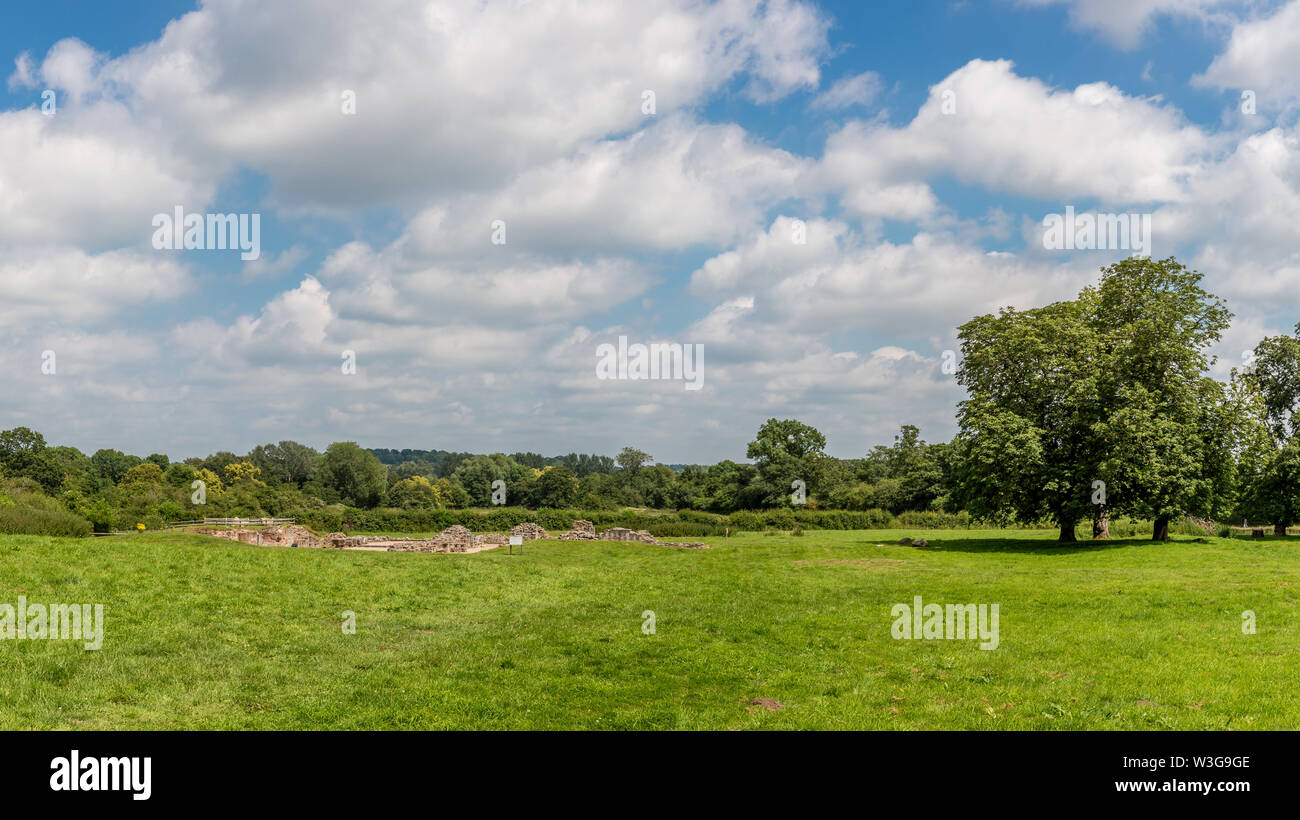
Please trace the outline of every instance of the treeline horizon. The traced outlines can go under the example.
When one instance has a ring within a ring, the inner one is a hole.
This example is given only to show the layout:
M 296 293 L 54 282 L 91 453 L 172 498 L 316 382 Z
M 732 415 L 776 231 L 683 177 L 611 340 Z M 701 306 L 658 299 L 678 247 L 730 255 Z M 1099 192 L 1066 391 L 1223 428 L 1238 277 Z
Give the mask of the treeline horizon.
M 433 449 L 362 448 L 354 442 L 335 442 L 321 451 L 290 440 L 260 445 L 242 455 L 226 450 L 177 462 L 158 452 L 144 457 L 105 447 L 89 455 L 71 446 L 49 446 L 39 432 L 23 427 L 0 431 L 0 475 L 6 482 L 0 502 L 38 490 L 104 530 L 142 522 L 151 528 L 201 512 L 214 517 L 288 517 L 335 504 L 369 511 L 382 507 L 410 510 L 512 507 L 609 511 L 630 507 L 723 513 L 780 508 L 867 510 L 877 508 L 893 513 L 943 509 L 943 445 L 926 444 L 915 426 L 905 425 L 891 446 L 878 445 L 862 459 L 841 459 L 824 455 L 825 436 L 797 420 L 770 419 L 747 449 L 749 463 L 725 459 L 712 465 L 665 465 L 635 447 L 624 447 L 617 456 L 573 453 L 549 457 L 533 452 L 480 454 Z M 802 491 L 784 478 L 786 473 L 804 475 Z
M 1211 377 L 1209 351 L 1232 319 L 1223 301 L 1201 288 L 1201 275 L 1174 261 L 1133 257 L 1103 269 L 1098 283 L 1085 287 L 1076 299 L 1027 310 L 1008 308 L 974 318 L 957 329 L 963 355 L 954 375 L 969 396 L 958 405 L 958 434 L 947 443 L 926 443 L 914 425 L 903 425 L 891 445 L 878 445 L 859 459 L 827 456 L 825 435 L 799 420 L 771 418 L 761 425 L 741 462 L 726 459 L 710 465 L 657 465 L 650 454 L 629 445 L 614 456 L 572 453 L 560 456 L 360 447 L 356 442 L 334 442 L 323 451 L 289 440 L 257 446 L 242 456 L 226 451 L 176 462 L 157 452 L 142 458 L 105 447 L 88 456 L 71 446 L 48 446 L 42 435 L 23 426 L 0 432 L 0 520 L 9 506 L 32 506 L 81 517 L 99 530 L 142 524 L 152 529 L 194 515 L 321 518 L 325 509 L 409 511 L 500 507 L 607 512 L 630 508 L 717 513 L 787 509 L 956 514 L 1001 526 L 1048 522 L 1060 529 L 1060 541 L 1073 541 L 1078 524 L 1091 521 L 1094 538 L 1108 538 L 1111 519 L 1152 521 L 1152 538 L 1166 540 L 1171 522 L 1184 518 L 1271 524 L 1280 536 L 1300 515 L 1300 335 L 1264 338 L 1225 383 Z

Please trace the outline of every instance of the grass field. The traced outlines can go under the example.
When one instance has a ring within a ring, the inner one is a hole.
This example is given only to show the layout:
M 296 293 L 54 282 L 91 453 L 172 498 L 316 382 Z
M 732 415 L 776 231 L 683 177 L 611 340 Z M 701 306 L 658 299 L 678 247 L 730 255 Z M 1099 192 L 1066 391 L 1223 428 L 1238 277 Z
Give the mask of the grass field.
M 82 539 L 0 536 L 0 603 L 104 603 L 103 649 L 89 652 L 71 640 L 0 640 L 0 729 L 437 729 L 441 728 L 726 729 L 764 728 L 887 729 L 1292 729 L 1300 727 L 1300 539 L 1122 541 L 1059 547 L 1045 531 L 809 531 L 805 536 L 746 534 L 698 551 L 613 542 L 530 542 L 521 556 L 497 550 L 471 555 L 373 553 L 258 547 L 179 533 Z M 999 603 L 999 648 L 983 652 L 976 641 L 893 639 L 891 607 L 918 594 L 927 603 Z M 895 545 L 901 535 L 926 536 L 931 549 Z M 356 612 L 356 634 L 342 634 L 343 610 Z M 1257 617 L 1257 635 L 1242 634 L 1242 612 Z M 655 612 L 656 634 L 642 634 L 644 610 Z M 748 704 L 757 697 L 781 702 L 777 712 Z

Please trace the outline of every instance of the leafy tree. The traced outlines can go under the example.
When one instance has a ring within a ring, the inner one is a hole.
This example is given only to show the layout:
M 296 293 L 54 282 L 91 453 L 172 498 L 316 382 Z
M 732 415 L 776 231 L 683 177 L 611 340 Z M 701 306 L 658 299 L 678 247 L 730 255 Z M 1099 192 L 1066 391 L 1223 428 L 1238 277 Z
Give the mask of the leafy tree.
M 275 444 L 258 445 L 249 454 L 249 459 L 260 468 L 265 476 L 281 483 L 292 484 L 300 488 L 317 476 L 321 455 L 315 449 L 294 441 L 286 440 Z
M 250 461 L 240 461 L 225 466 L 224 473 L 228 485 L 233 486 L 242 483 L 248 483 L 254 486 L 264 486 L 264 482 L 260 480 L 262 470 Z
M 634 475 L 646 464 L 651 461 L 651 456 L 643 451 L 630 447 L 624 447 L 616 457 L 615 460 L 619 467 L 629 475 Z
M 1170 258 L 1160 261 L 1133 256 L 1103 269 L 1100 283 L 1081 292 L 1080 301 L 1089 312 L 1098 337 L 1098 382 L 1105 414 L 1097 431 L 1107 454 L 1096 478 L 1106 482 L 1107 507 L 1124 509 L 1154 520 L 1153 540 L 1168 540 L 1168 524 L 1173 517 L 1189 514 L 1211 515 L 1231 488 L 1231 473 L 1220 470 L 1225 453 L 1231 449 L 1231 427 L 1222 424 L 1227 397 L 1222 385 L 1203 375 L 1213 363 L 1207 352 L 1230 324 L 1231 314 L 1221 300 L 1201 287 L 1203 276 Z
M 510 455 L 511 459 L 520 464 L 540 471 L 549 465 L 550 460 L 538 453 L 526 452 L 515 453 Z
M 1281 441 L 1300 433 L 1300 322 L 1295 327 L 1295 335 L 1290 337 L 1282 335 L 1267 337 L 1260 342 L 1253 351 L 1253 361 L 1245 376 L 1245 383 L 1262 399 L 1265 418 L 1274 440 Z
M 617 462 L 608 456 L 570 453 L 557 459 L 557 463 L 567 467 L 580 479 L 596 473 L 612 474 L 618 467 Z
M 164 477 L 163 470 L 154 462 L 146 461 L 131 468 L 124 476 L 120 484 L 124 487 L 131 485 L 158 486 L 164 484 Z
M 217 495 L 223 492 L 225 488 L 221 478 L 214 472 L 206 468 L 200 468 L 194 472 L 192 481 L 199 480 L 204 482 L 205 493 L 210 496 Z
M 458 480 L 448 477 L 443 477 L 433 484 L 442 503 L 451 508 L 460 509 L 470 505 L 470 496 Z
M 873 505 L 897 514 L 907 510 L 927 510 L 945 493 L 944 445 L 930 445 L 920 439 L 919 428 L 913 425 L 903 425 L 890 448 L 878 444 L 862 463 L 858 473 L 874 483 L 889 482 L 887 486 L 881 486 L 872 494 L 879 497 L 879 502 Z
M 181 462 L 177 462 L 169 465 L 164 472 L 164 480 L 170 485 L 174 487 L 189 487 L 197 476 L 197 470 L 191 465 Z
M 998 315 L 978 316 L 959 328 L 963 357 L 956 376 L 970 396 L 959 404 L 957 445 L 961 466 L 955 478 L 955 493 L 962 504 L 976 516 L 1034 521 L 1050 518 L 1059 528 L 1061 542 L 1074 542 L 1076 523 L 1089 512 L 1091 482 L 1097 477 L 1099 457 L 1093 426 L 1104 418 L 1098 380 L 1101 373 L 1096 335 L 1081 304 L 1062 301 L 1043 308 L 1020 311 L 1005 307 Z
M 1242 455 L 1244 477 L 1241 510 L 1247 516 L 1273 522 L 1275 535 L 1286 535 L 1286 529 L 1300 518 L 1300 324 L 1296 324 L 1295 337 L 1281 336 L 1266 337 L 1255 347 L 1252 365 L 1240 378 L 1253 403 L 1255 426 Z
M 1104 269 L 1098 286 L 1085 288 L 1078 300 L 1029 311 L 1004 310 L 999 316 L 978 317 L 960 328 L 964 357 L 958 378 L 971 392 L 959 413 L 959 499 L 975 514 L 1012 515 L 1028 522 L 1046 516 L 1061 526 L 1061 541 L 1074 541 L 1074 526 L 1084 516 L 1119 509 L 1154 518 L 1153 539 L 1168 539 L 1168 524 L 1173 516 L 1225 509 L 1233 483 L 1232 468 L 1223 466 L 1233 448 L 1230 406 L 1222 386 L 1203 375 L 1212 362 L 1205 351 L 1218 339 L 1232 317 L 1222 302 L 1200 286 L 1202 276 L 1171 259 L 1158 261 L 1135 256 Z M 1097 488 L 1104 487 L 1105 508 L 1092 503 Z M 1104 532 L 1104 518 L 1094 518 L 1094 532 Z
M 578 497 L 580 486 L 578 480 L 569 468 L 562 466 L 553 466 L 542 471 L 532 483 L 527 499 L 529 507 L 538 508 L 566 508 L 573 504 Z
M 25 427 L 18 427 L 0 432 L 0 469 L 10 476 L 23 476 L 33 479 L 48 493 L 56 493 L 63 482 L 63 474 L 57 460 L 48 453 L 44 437 L 39 433 Z
M 387 486 L 387 469 L 374 454 L 362 448 L 354 442 L 336 442 L 327 447 L 321 462 L 321 475 L 324 483 L 334 489 L 345 502 L 356 507 L 372 508 L 377 506 L 383 501 Z
M 389 468 L 389 480 L 393 485 L 400 481 L 416 477 L 423 477 L 431 481 L 437 477 L 436 467 L 430 462 L 424 461 L 409 460 Z
M 219 451 L 202 460 L 201 466 L 218 474 L 224 474 L 225 467 L 242 459 L 231 451 Z
M 507 503 L 513 503 L 524 490 L 524 485 L 534 476 L 531 469 L 519 464 L 504 454 L 474 456 L 461 462 L 452 475 L 468 494 L 470 503 L 474 506 L 490 506 L 492 502 L 492 483 L 500 479 L 505 482 Z
M 138 458 L 114 449 L 99 449 L 90 458 L 91 465 L 98 475 L 114 484 L 118 483 L 129 469 L 142 461 Z
M 813 427 L 793 419 L 780 420 L 773 418 L 768 420 L 760 427 L 755 440 L 748 445 L 747 457 L 754 460 L 763 493 L 763 504 L 770 506 L 787 506 L 791 504 L 793 491 L 790 486 L 797 480 L 803 481 L 809 495 L 819 490 L 825 466 L 825 436 Z
M 397 482 L 389 489 L 388 500 L 394 506 L 409 509 L 426 509 L 438 507 L 441 503 L 438 491 L 426 477 L 421 475 L 416 475 Z

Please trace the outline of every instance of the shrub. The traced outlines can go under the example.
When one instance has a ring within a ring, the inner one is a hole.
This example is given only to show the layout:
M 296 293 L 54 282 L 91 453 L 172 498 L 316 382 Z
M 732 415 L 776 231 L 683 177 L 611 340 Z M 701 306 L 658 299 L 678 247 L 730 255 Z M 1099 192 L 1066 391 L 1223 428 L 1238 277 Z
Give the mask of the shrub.
M 72 513 L 61 510 L 38 509 L 9 504 L 0 506 L 0 533 L 56 536 L 61 537 L 88 537 L 92 529 L 89 521 Z

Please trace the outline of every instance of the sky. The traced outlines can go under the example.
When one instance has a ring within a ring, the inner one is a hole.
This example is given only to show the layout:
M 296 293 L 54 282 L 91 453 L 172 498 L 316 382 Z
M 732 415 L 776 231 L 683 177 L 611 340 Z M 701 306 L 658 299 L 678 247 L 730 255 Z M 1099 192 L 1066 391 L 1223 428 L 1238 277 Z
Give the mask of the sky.
M 858 457 L 912 423 L 932 442 L 951 438 L 962 390 L 951 371 L 959 326 L 978 314 L 1070 298 L 1135 247 L 1053 249 L 1044 239 L 1050 214 L 1147 215 L 1151 256 L 1173 256 L 1201 272 L 1236 315 L 1216 353 L 1220 378 L 1263 336 L 1290 331 L 1300 318 L 1300 0 L 1043 0 L 836 2 L 616 2 L 325 0 L 81 3 L 52 0 L 0 17 L 0 386 L 0 427 L 32 426 L 51 443 L 188 457 L 275 441 L 486 452 L 609 453 L 634 445 L 665 464 L 741 460 L 764 419 L 797 418 L 823 431 L 832 456 Z M 697 378 L 610 378 L 597 365 L 622 336 L 628 345 L 677 344 L 703 354 Z M 158 233 L 179 207 L 183 215 L 239 214 L 260 233 L 246 248 L 172 247 Z

